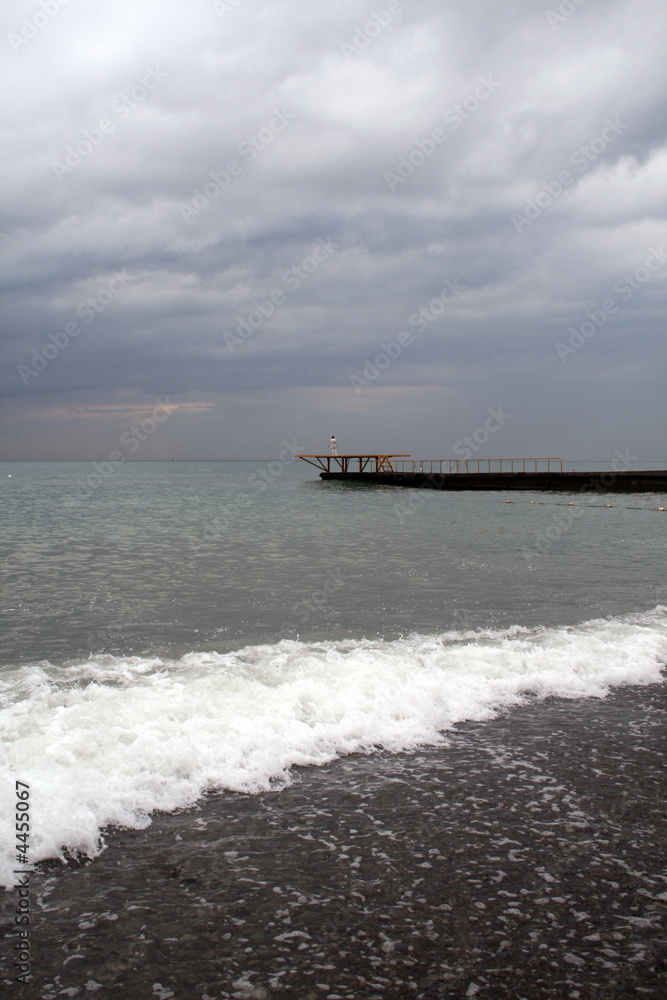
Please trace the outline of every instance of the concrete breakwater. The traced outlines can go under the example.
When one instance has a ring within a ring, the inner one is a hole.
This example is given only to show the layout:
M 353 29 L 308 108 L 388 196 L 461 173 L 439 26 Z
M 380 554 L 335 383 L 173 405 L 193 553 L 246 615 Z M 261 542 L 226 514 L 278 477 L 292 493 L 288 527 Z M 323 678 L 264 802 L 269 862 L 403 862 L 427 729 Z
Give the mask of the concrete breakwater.
M 667 470 L 650 471 L 562 472 L 522 472 L 460 473 L 392 472 L 366 472 L 348 471 L 320 472 L 320 479 L 357 483 L 454 491 L 475 490 L 515 491 L 594 492 L 598 493 L 615 492 L 623 493 L 652 492 L 667 493 Z

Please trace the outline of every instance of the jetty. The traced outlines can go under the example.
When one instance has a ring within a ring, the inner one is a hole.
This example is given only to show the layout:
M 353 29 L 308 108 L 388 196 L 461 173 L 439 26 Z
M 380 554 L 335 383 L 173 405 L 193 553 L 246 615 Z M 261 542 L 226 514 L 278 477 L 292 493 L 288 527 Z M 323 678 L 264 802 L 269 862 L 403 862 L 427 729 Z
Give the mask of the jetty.
M 497 490 L 587 492 L 654 492 L 667 493 L 667 470 L 652 470 L 563 471 L 563 458 L 535 457 L 485 459 L 426 459 L 416 460 L 405 454 L 360 454 L 338 455 L 295 455 L 317 469 L 322 480 L 413 488 L 425 488 L 454 491 L 471 490 Z

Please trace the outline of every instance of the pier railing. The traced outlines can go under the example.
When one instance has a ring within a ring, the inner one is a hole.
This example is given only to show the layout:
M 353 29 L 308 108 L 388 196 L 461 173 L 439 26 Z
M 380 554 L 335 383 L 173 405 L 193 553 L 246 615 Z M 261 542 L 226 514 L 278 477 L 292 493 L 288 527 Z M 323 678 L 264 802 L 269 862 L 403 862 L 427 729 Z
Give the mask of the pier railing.
M 465 473 L 469 474 L 492 473 L 557 471 L 562 472 L 562 459 L 551 457 L 524 457 L 520 458 L 476 459 L 458 460 L 419 460 L 419 471 L 428 474 L 435 475 Z
M 495 472 L 499 473 L 506 472 L 537 472 L 544 471 L 548 472 L 555 471 L 562 472 L 562 458 L 546 457 L 528 458 L 484 459 L 469 459 L 465 461 L 466 472 L 473 473 L 485 472 L 490 473 Z M 542 468 L 538 467 L 538 463 L 542 463 Z
M 458 460 L 448 459 L 429 460 L 425 459 L 419 461 L 419 471 L 431 475 L 436 474 L 440 475 L 445 474 L 451 474 L 460 473 L 463 463 Z

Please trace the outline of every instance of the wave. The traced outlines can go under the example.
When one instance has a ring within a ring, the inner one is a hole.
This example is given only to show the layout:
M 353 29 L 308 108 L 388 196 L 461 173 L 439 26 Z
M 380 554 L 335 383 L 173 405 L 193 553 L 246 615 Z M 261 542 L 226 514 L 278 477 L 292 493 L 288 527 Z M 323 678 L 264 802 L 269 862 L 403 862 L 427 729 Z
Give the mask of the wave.
M 15 857 L 14 780 L 29 782 L 31 809 L 31 862 L 64 856 L 64 850 L 96 856 L 104 847 L 101 831 L 110 825 L 144 828 L 155 810 L 171 811 L 192 805 L 206 790 L 222 789 L 253 793 L 290 784 L 293 766 L 324 763 L 353 752 L 398 751 L 443 742 L 445 731 L 463 720 L 484 720 L 531 697 L 604 697 L 613 686 L 659 683 L 667 656 L 667 607 L 640 614 L 589 621 L 575 627 L 492 630 L 409 636 L 392 641 L 371 640 L 306 643 L 291 641 L 246 647 L 231 653 L 192 652 L 179 659 L 101 656 L 65 666 L 42 663 L 3 671 L 0 677 L 0 723 L 4 736 L 0 765 L 3 811 L 0 821 L 0 881 L 11 886 Z

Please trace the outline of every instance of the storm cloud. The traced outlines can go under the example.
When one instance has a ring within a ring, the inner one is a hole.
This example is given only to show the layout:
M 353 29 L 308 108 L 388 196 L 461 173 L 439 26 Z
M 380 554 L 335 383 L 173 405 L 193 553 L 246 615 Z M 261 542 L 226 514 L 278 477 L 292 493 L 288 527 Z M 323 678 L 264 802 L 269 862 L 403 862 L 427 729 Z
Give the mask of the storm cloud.
M 398 0 L 341 4 L 332 0 L 202 0 L 195 2 L 9 0 L 2 7 L 3 89 L 3 458 L 98 458 L 157 404 L 168 407 L 169 417 L 132 458 L 270 458 L 288 438 L 309 451 L 324 451 L 333 432 L 342 451 L 398 451 L 426 457 L 450 457 L 454 443 L 483 423 L 490 407 L 511 415 L 479 455 L 547 455 L 604 460 L 627 448 L 641 462 L 664 462 L 667 371 L 665 341 L 667 129 L 667 14 L 662 0 Z

